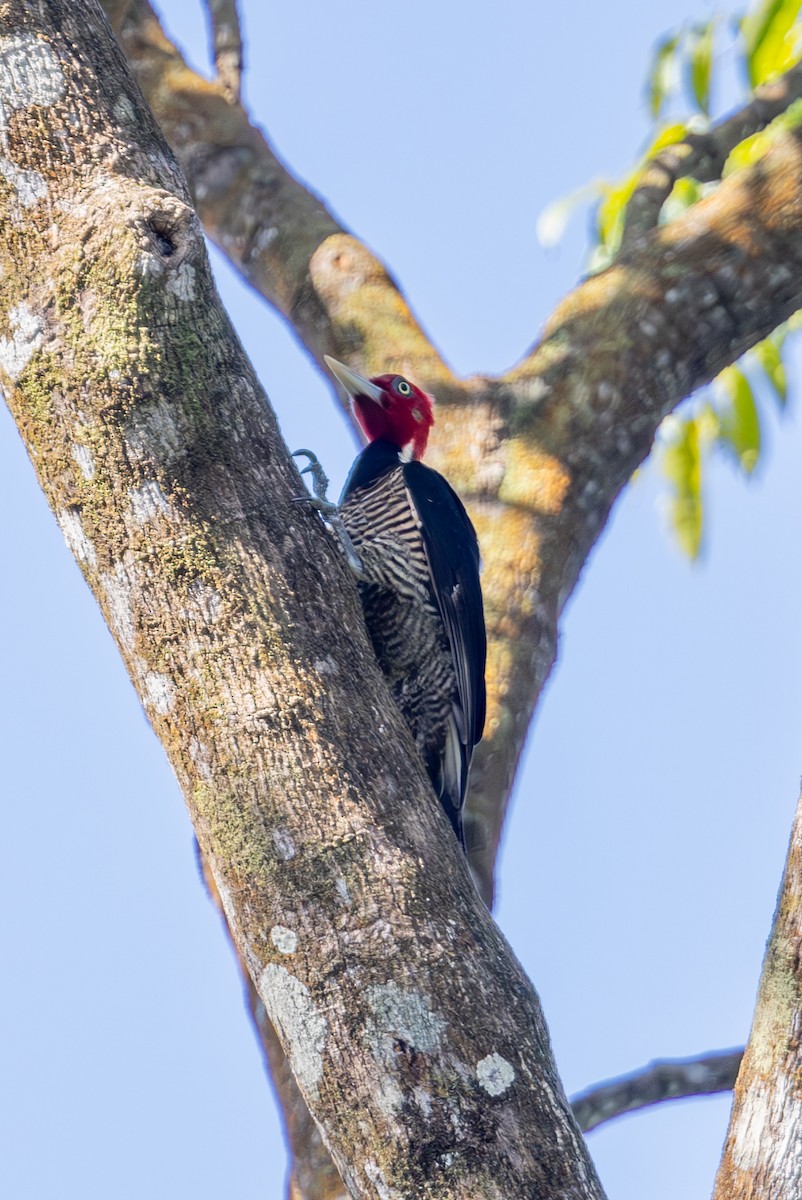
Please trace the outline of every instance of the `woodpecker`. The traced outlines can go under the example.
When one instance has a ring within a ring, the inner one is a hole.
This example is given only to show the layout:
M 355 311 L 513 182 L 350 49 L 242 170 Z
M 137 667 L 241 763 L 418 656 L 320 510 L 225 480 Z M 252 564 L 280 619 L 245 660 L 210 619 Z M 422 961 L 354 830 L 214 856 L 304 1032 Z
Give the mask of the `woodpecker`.
M 479 572 L 480 560 L 476 532 L 459 498 L 443 476 L 421 462 L 434 420 L 432 399 L 401 375 L 385 374 L 368 380 L 327 355 L 326 364 L 350 397 L 358 421 L 369 443 L 355 460 L 340 499 L 339 516 L 361 563 L 358 583 L 367 629 L 380 665 L 424 763 L 436 793 L 464 850 L 462 815 L 472 754 L 483 733 L 486 703 L 485 679 L 486 637 Z

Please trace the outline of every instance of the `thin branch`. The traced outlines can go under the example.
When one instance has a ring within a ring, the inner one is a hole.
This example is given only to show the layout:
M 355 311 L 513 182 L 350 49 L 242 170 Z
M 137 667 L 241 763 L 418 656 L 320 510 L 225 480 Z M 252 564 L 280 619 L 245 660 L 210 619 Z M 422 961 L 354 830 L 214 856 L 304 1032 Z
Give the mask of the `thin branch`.
M 765 128 L 777 117 L 787 110 L 791 103 L 802 96 L 802 62 L 793 67 L 781 77 L 756 89 L 751 102 L 713 128 L 703 133 L 691 133 L 682 141 L 666 147 L 646 164 L 626 209 L 620 252 L 628 251 L 645 235 L 657 226 L 662 208 L 679 178 L 691 177 L 702 183 L 719 180 L 728 156 L 741 141 Z
M 733 1089 L 744 1051 L 740 1048 L 691 1058 L 655 1060 L 644 1068 L 593 1087 L 571 1099 L 574 1114 L 582 1130 L 587 1133 L 604 1123 L 627 1113 L 672 1100 L 713 1094 Z
M 240 103 L 243 64 L 243 45 L 237 0 L 205 0 L 205 5 L 208 16 L 211 34 L 213 55 L 218 81 L 228 100 L 233 103 Z

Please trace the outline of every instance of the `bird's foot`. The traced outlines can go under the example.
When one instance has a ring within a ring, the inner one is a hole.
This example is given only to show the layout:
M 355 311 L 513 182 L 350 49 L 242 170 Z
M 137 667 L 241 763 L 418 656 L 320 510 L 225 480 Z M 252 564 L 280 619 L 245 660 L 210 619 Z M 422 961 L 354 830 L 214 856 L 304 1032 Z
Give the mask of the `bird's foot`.
M 294 498 L 298 501 L 307 503 L 320 512 L 327 524 L 337 537 L 349 567 L 358 578 L 362 576 L 364 569 L 360 558 L 340 516 L 338 506 L 327 498 L 329 479 L 316 455 L 307 448 L 293 452 L 293 457 L 304 455 L 309 460 L 307 466 L 300 471 L 300 475 L 311 474 L 314 496 L 307 495 Z
M 298 500 L 307 500 L 319 511 L 325 515 L 333 514 L 338 511 L 337 505 L 328 499 L 327 494 L 329 480 L 322 465 L 315 454 L 307 449 L 300 449 L 292 453 L 292 457 L 305 456 L 308 460 L 307 466 L 300 470 L 301 475 L 309 474 L 312 479 L 312 489 L 315 497 L 299 497 Z

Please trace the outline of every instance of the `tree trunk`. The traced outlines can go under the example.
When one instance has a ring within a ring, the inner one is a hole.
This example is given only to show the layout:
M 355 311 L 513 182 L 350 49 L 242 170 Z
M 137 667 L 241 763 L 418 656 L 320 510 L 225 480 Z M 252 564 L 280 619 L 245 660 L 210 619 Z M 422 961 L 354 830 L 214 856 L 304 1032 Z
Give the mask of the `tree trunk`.
M 799 1082 L 802 1063 L 802 842 L 802 793 L 793 826 L 783 881 L 764 962 L 750 1037 L 735 1087 L 733 1112 L 712 1200 L 788 1200 L 802 1195 L 802 1089 Z
M 250 974 L 252 1006 L 272 1063 L 270 1015 L 300 1091 L 282 1091 L 286 1111 L 304 1098 L 353 1195 L 590 1197 L 602 1194 L 556 1076 L 537 998 L 477 897 L 371 654 L 351 580 L 315 516 L 295 500 L 304 490 L 214 293 L 199 227 L 178 170 L 93 1 L 4 4 L 0 24 L 0 91 L 3 127 L 0 362 L 10 403 L 48 499 L 111 627 L 143 703 L 178 775 L 241 960 Z M 476 783 L 492 832 L 481 858 L 488 883 L 504 804 L 534 704 L 554 659 L 558 616 L 619 492 L 648 452 L 660 417 L 802 304 L 802 160 L 799 131 L 787 131 L 768 154 L 674 224 L 636 239 L 614 268 L 582 285 L 554 314 L 541 345 L 498 380 L 455 381 L 416 327 L 386 272 L 318 206 L 293 243 L 291 206 L 282 239 L 265 237 L 253 216 L 240 265 L 266 277 L 275 258 L 279 306 L 295 314 L 315 353 L 339 352 L 347 329 L 368 369 L 389 342 L 441 383 L 436 455 L 471 501 L 485 549 L 492 674 L 490 735 L 478 759 Z M 793 1088 L 799 1014 L 794 901 L 797 837 L 792 855 L 718 1195 L 794 1195 L 797 1117 Z M 111 4 L 118 19 L 147 8 L 143 0 Z M 219 198 L 214 217 L 222 231 L 233 217 Z M 478 469 L 465 449 L 482 447 Z M 394 320 L 371 324 L 377 308 Z
M 355 588 L 316 516 L 296 500 L 303 490 L 261 391 L 216 298 L 200 228 L 173 160 L 135 87 L 96 0 L 16 0 L 3 6 L 0 81 L 6 127 L 0 251 L 2 308 L 8 328 L 0 352 L 12 410 L 50 505 L 108 621 L 141 700 L 177 774 L 240 955 L 282 1042 L 297 1083 L 353 1196 L 598 1198 L 603 1194 L 555 1070 L 538 999 L 471 884 L 465 865 L 367 643 Z

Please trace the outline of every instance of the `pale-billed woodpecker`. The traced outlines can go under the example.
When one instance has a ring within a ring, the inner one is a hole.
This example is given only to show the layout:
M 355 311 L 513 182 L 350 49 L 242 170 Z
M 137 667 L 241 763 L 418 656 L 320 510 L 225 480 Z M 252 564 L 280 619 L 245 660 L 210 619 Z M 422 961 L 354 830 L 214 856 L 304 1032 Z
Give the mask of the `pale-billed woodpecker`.
M 358 422 L 370 442 L 353 463 L 337 511 L 358 558 L 358 583 L 367 629 L 381 668 L 423 760 L 434 789 L 463 847 L 462 814 L 472 753 L 484 730 L 486 698 L 485 685 L 486 637 L 480 579 L 480 556 L 475 530 L 459 498 L 443 476 L 421 462 L 434 419 L 431 397 L 400 375 L 386 374 L 368 380 L 327 355 L 326 364 L 350 397 Z

